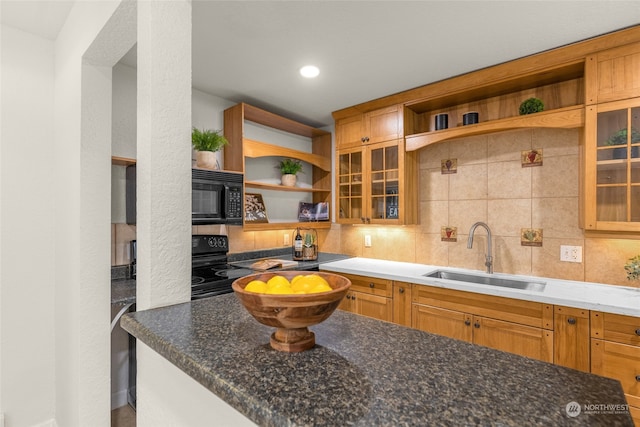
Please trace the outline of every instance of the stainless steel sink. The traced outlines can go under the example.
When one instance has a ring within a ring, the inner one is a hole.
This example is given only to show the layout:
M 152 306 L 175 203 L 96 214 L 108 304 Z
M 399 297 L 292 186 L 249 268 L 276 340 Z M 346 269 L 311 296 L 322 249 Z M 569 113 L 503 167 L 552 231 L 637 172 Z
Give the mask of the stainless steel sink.
M 443 270 L 437 270 L 423 276 L 429 277 L 484 285 L 504 287 L 508 288 L 541 292 L 545 289 L 546 284 L 543 282 L 537 282 L 525 281 L 514 279 L 506 279 L 488 276 L 454 272 Z

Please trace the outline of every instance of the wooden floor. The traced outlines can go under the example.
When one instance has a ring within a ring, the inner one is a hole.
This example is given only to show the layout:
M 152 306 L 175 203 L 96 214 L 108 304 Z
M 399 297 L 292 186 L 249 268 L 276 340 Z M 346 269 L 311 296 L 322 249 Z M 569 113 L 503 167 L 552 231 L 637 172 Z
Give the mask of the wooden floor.
M 136 427 L 136 414 L 132 407 L 128 405 L 126 405 L 119 408 L 112 410 L 111 415 L 111 427 Z

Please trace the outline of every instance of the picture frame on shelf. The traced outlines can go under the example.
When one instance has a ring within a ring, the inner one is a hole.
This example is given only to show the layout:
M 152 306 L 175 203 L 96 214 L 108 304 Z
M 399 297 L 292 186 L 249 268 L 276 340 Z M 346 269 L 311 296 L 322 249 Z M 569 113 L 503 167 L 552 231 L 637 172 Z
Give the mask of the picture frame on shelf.
M 325 221 L 329 220 L 329 202 L 320 202 L 316 203 L 300 202 L 298 210 L 298 219 L 300 222 L 321 221 Z
M 245 193 L 245 223 L 267 223 L 269 222 L 265 206 L 262 195 L 258 193 Z

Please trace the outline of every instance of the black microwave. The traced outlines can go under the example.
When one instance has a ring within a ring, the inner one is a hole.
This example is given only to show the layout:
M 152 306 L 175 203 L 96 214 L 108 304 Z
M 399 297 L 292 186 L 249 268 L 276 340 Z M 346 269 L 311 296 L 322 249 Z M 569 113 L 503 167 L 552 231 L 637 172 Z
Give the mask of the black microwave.
M 243 225 L 243 175 L 239 173 L 192 168 L 192 225 L 215 224 Z
M 218 224 L 243 225 L 243 174 L 223 171 L 217 171 L 193 168 L 192 173 L 192 225 Z M 136 224 L 136 165 L 130 165 L 126 171 L 127 184 L 126 201 L 127 224 Z

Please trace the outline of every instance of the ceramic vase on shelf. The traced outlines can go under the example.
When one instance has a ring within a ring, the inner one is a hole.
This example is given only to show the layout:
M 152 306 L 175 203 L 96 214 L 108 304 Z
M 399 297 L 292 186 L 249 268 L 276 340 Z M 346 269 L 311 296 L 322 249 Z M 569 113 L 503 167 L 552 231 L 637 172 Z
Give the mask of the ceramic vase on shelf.
M 196 166 L 200 168 L 208 169 L 212 169 L 216 170 L 220 168 L 219 164 L 217 160 L 217 152 L 207 151 L 196 151 Z
M 295 174 L 283 174 L 281 177 L 281 182 L 283 186 L 285 186 L 292 187 L 296 185 L 297 177 Z

